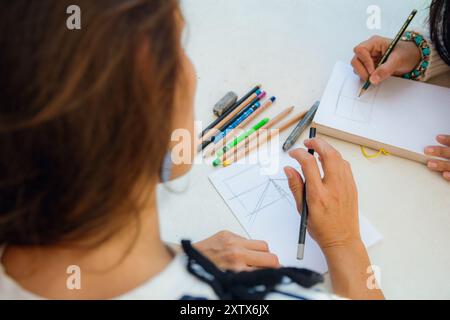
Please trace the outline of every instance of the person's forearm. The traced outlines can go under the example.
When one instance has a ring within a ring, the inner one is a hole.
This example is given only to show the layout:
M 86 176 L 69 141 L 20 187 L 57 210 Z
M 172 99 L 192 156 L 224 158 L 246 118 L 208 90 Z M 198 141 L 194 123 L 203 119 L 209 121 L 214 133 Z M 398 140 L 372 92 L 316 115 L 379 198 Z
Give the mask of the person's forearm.
M 383 292 L 379 289 L 373 288 L 369 288 L 368 283 L 368 279 L 372 274 L 368 273 L 369 268 L 371 265 L 367 252 L 362 241 L 348 246 L 336 247 L 324 249 L 324 253 L 326 257 L 333 287 L 335 294 L 345 298 L 361 300 L 370 299 L 384 299 Z

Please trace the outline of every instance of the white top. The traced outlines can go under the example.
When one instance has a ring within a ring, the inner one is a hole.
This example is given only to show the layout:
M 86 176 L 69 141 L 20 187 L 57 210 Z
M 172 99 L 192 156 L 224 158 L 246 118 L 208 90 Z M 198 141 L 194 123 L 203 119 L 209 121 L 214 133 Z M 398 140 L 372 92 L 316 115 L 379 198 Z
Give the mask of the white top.
M 114 299 L 123 300 L 168 300 L 191 299 L 206 299 L 210 300 L 217 299 L 217 296 L 211 288 L 211 287 L 197 279 L 187 271 L 187 256 L 179 254 L 172 261 L 160 274 L 133 290 Z M 270 294 L 267 298 L 270 300 L 317 300 L 338 299 L 338 297 L 328 293 L 320 285 L 316 286 L 311 289 L 306 289 L 293 283 L 277 286 L 277 293 Z M 0 264 L 0 300 L 40 300 L 44 298 L 30 292 L 23 288 L 13 279 L 6 273 L 2 264 Z M 0 250 L 0 261 L 3 254 L 4 246 Z

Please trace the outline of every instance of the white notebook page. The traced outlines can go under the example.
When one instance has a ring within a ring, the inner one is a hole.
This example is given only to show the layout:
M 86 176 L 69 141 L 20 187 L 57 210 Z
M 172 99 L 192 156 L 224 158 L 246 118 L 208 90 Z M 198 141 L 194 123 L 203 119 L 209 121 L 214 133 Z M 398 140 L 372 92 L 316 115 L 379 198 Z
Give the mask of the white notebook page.
M 235 164 L 227 168 L 222 169 L 210 175 L 210 180 L 248 234 L 252 239 L 263 240 L 268 242 L 271 251 L 277 255 L 282 265 L 306 268 L 324 274 L 328 269 L 325 258 L 316 242 L 307 234 L 304 260 L 300 261 L 296 259 L 300 224 L 300 217 L 295 205 L 294 199 L 289 189 L 286 177 L 282 169 L 285 165 L 289 165 L 298 169 L 299 165 L 293 160 L 283 154 L 279 159 L 277 173 L 271 172 L 269 173 L 266 166 L 259 164 L 252 165 L 248 164 Z M 361 216 L 360 221 L 361 236 L 367 248 L 381 240 L 381 235 L 369 222 L 365 217 Z M 270 171 L 275 171 L 271 166 Z
M 450 134 L 450 89 L 395 77 L 390 78 L 378 86 L 371 86 L 367 92 L 360 98 L 357 97 L 363 83 L 358 76 L 354 74 L 351 66 L 339 61 L 335 66 L 314 121 L 315 123 L 378 142 L 410 151 L 422 155 L 426 146 L 437 145 L 436 136 L 440 134 Z

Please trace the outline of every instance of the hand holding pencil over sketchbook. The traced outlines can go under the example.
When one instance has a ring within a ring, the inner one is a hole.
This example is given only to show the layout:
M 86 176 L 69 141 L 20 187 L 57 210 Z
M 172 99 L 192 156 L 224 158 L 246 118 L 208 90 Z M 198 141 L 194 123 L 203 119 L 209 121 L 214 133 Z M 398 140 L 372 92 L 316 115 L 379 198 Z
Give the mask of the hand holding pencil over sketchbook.
M 449 121 L 450 115 L 448 105 L 450 98 L 450 92 L 443 88 L 396 78 L 391 78 L 379 85 L 370 87 L 362 97 L 358 97 L 362 82 L 349 65 L 338 61 L 333 71 L 313 122 L 319 133 L 376 149 L 383 148 L 392 154 L 424 163 L 431 160 L 441 165 L 447 151 L 446 147 L 435 147 L 431 150 L 424 151 L 427 146 L 433 143 L 435 136 L 442 132 L 450 132 Z M 270 244 L 272 251 L 278 255 L 283 265 L 305 267 L 324 273 L 328 268 L 321 247 L 326 248 L 328 241 L 322 238 L 322 233 L 314 228 L 315 222 L 309 222 L 307 243 L 304 260 L 300 261 L 296 260 L 299 219 L 298 214 L 298 187 L 292 187 L 292 177 L 286 181 L 285 174 L 272 176 L 261 173 L 261 164 L 254 165 L 243 163 L 214 173 L 209 177 L 251 238 L 265 240 Z M 216 163 L 228 165 L 237 160 L 226 162 L 231 150 L 238 160 L 279 134 L 275 131 L 264 138 L 258 131 L 270 125 L 270 120 L 257 130 L 251 130 L 239 139 L 234 138 L 231 145 L 222 144 L 217 150 L 222 150 L 224 159 L 219 157 Z M 347 175 L 350 170 L 347 163 L 333 151 L 335 161 L 326 160 L 328 153 L 324 151 L 324 145 L 314 145 L 323 160 L 322 166 L 325 176 L 329 172 L 343 170 Z M 364 216 L 360 216 L 358 229 L 366 248 L 381 240 L 381 236 Z M 303 161 L 301 168 L 297 165 L 297 172 L 303 171 L 308 181 L 308 189 L 314 188 L 314 174 L 311 179 L 311 170 L 318 174 L 317 163 L 312 161 L 307 162 Z M 302 119 L 307 112 L 303 112 L 280 127 L 282 131 L 292 126 Z M 287 109 L 271 121 L 278 122 L 293 110 Z M 272 154 L 272 158 L 280 158 L 282 166 L 289 163 L 284 155 Z M 287 169 L 287 175 L 299 179 L 298 174 L 291 169 Z M 426 102 L 432 96 L 435 104 L 431 111 Z M 309 205 L 314 207 L 319 198 L 306 199 L 313 202 Z M 322 191 L 332 187 L 327 181 L 326 187 L 319 187 Z M 439 142 L 445 145 L 447 141 L 444 135 Z M 294 151 L 297 156 L 307 151 Z M 353 204 L 353 211 L 357 210 L 357 205 Z M 352 191 L 351 184 L 347 180 L 347 184 Z M 350 199 L 344 197 L 349 203 L 353 203 Z M 317 196 L 317 192 L 313 189 L 312 193 Z M 297 195 L 292 197 L 291 190 Z M 347 190 L 346 194 L 354 194 Z
M 297 125 L 283 146 L 285 153 L 293 146 L 312 121 L 314 126 L 311 131 L 341 139 L 361 146 L 365 157 L 369 158 L 364 147 L 427 164 L 432 170 L 441 171 L 450 170 L 450 137 L 441 134 L 450 131 L 448 102 L 450 98 L 450 91 L 443 88 L 399 78 L 383 78 L 384 82 L 370 81 L 369 77 L 361 80 L 347 63 L 337 62 L 333 70 L 321 100 L 310 109 L 299 114 L 292 119 L 285 121 L 294 108 L 288 108 L 277 114 L 273 119 L 265 118 L 246 129 L 244 128 L 275 103 L 275 96 L 264 103 L 260 102 L 266 94 L 258 85 L 207 128 L 218 132 L 203 132 L 204 157 L 217 156 L 212 165 L 227 167 L 239 161 L 275 138 L 279 138 L 279 134 L 292 126 Z M 296 161 L 289 163 L 286 154 L 270 151 L 269 162 L 279 159 L 277 174 L 268 174 L 264 169 L 264 164 L 258 158 L 256 164 L 244 162 L 217 172 L 209 176 L 211 181 L 250 237 L 267 241 L 271 249 L 279 258 L 282 265 L 306 268 L 322 273 L 328 270 L 335 276 L 346 268 L 341 264 L 341 260 L 355 260 L 353 265 L 369 265 L 366 248 L 380 241 L 382 237 L 366 218 L 359 216 L 356 186 L 350 166 L 336 149 L 320 138 L 306 140 L 305 145 L 309 152 L 301 148 L 288 153 Z M 395 50 L 407 27 L 416 13 L 415 9 L 377 64 L 379 73 L 390 65 L 384 64 Z M 441 146 L 428 147 L 434 143 L 436 135 Z M 364 274 L 366 270 L 354 270 L 356 274 Z M 432 100 L 434 104 L 432 111 L 427 102 Z M 319 155 L 320 164 L 314 156 L 314 150 Z M 361 66 L 357 65 L 356 71 L 361 76 Z M 280 168 L 284 166 L 284 174 L 280 174 Z M 333 288 L 338 292 L 345 289 Z M 400 48 L 409 44 L 401 43 Z M 302 214 L 302 222 L 298 214 Z

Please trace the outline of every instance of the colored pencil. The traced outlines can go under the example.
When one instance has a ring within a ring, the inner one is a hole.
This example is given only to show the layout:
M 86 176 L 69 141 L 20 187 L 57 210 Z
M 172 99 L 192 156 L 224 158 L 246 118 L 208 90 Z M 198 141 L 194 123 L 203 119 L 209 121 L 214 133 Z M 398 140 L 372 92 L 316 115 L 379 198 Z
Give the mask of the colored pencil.
M 294 109 L 294 107 L 293 106 L 286 109 L 282 112 L 279 114 L 263 127 L 260 129 L 264 129 L 267 130 L 271 129 L 289 115 Z M 223 161 L 228 158 L 231 157 L 235 150 L 232 150 L 228 151 L 223 155 L 221 160 Z M 258 131 L 256 135 L 252 136 L 244 142 L 247 144 L 256 139 L 257 139 L 261 131 Z M 239 148 L 243 145 L 241 143 L 241 146 L 237 146 L 237 148 Z
M 211 138 L 216 134 L 219 132 L 219 128 L 221 127 L 231 119 L 237 114 L 250 104 L 257 98 L 260 93 L 259 89 L 256 92 L 252 94 L 236 108 L 229 113 L 224 117 L 220 117 L 222 118 L 214 127 L 210 129 L 202 136 L 201 140 L 202 142 L 206 141 Z
M 252 128 L 246 132 L 241 135 L 237 137 L 231 142 L 227 145 L 222 148 L 224 149 L 219 150 L 217 154 L 218 158 L 218 162 L 214 162 L 218 164 L 222 163 L 221 162 L 220 156 L 221 157 L 226 153 L 235 147 L 241 142 L 243 141 L 256 132 L 261 128 L 265 126 L 270 120 L 269 118 L 265 118 L 262 120 Z
M 306 115 L 307 111 L 304 111 L 293 118 L 281 126 L 276 130 L 270 130 L 269 133 L 262 136 L 262 139 L 258 139 L 261 137 L 261 128 L 257 135 L 253 136 L 252 138 L 245 142 L 245 145 L 238 149 L 239 150 L 234 149 L 235 153 L 229 154 L 227 153 L 224 158 L 223 163 L 225 167 L 230 165 L 238 161 L 263 145 L 291 127 L 296 124 Z
M 236 128 L 234 130 L 230 131 L 226 134 L 224 138 L 214 144 L 210 144 L 204 151 L 204 157 L 213 156 L 219 150 L 223 148 L 226 144 L 226 142 L 230 140 L 236 133 L 239 129 L 243 129 L 246 125 L 250 123 L 259 115 L 273 105 L 276 100 L 276 97 L 272 97 L 264 103 L 262 107 L 259 108 L 254 112 L 247 118 Z
M 201 136 L 202 137 L 209 131 L 214 128 L 218 128 L 220 122 L 242 104 L 253 94 L 261 88 L 261 85 L 257 85 L 245 95 L 240 99 L 228 110 L 221 116 L 214 121 L 206 128 L 202 131 Z
M 258 102 L 266 96 L 266 92 L 262 91 L 254 99 L 247 104 L 239 107 L 228 116 L 230 117 L 225 118 L 218 130 L 214 134 L 215 129 L 210 131 L 213 135 L 209 137 L 209 132 L 203 137 L 203 141 L 200 147 L 201 150 L 204 150 L 208 145 L 217 140 L 218 142 L 222 138 L 225 131 L 238 120 L 241 120 L 247 111 L 255 106 Z M 257 91 L 255 94 L 259 92 Z
M 220 133 L 215 136 L 214 137 L 213 142 L 216 143 L 220 142 L 227 134 L 235 129 L 243 122 L 249 117 L 257 110 L 261 108 L 261 104 L 258 100 L 256 103 L 246 110 L 232 123 L 225 129 Z
M 258 103 L 266 96 L 266 92 L 264 91 L 262 91 L 250 104 L 245 107 L 238 113 L 235 116 L 228 120 L 228 122 L 224 123 L 219 129 L 220 132 L 223 132 L 235 123 L 236 121 L 237 120 L 242 117 L 243 114 L 251 108 L 257 103 Z

